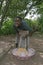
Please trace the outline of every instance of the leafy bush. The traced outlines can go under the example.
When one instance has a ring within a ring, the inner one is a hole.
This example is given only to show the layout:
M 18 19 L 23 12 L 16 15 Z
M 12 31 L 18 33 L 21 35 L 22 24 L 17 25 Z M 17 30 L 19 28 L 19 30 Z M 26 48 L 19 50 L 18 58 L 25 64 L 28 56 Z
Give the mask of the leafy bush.
M 7 34 L 5 35 L 11 34 L 15 34 L 16 32 L 13 26 L 14 23 L 12 19 L 10 18 L 7 19 L 3 22 L 2 27 L 0 31 L 0 34 Z M 26 19 L 25 20 L 27 23 L 31 28 L 40 32 L 43 32 L 43 19 L 40 19 L 36 21 L 34 19 L 34 21 Z
M 38 24 L 39 22 L 35 20 L 34 21 L 26 19 L 27 24 L 34 30 L 38 29 Z
M 38 19 L 39 23 L 38 25 L 39 27 L 39 32 L 43 33 L 43 15 Z
M 3 22 L 2 29 L 1 27 L 2 34 L 14 34 L 15 32 L 14 28 L 13 27 L 13 23 L 12 19 L 7 19 L 7 20 Z

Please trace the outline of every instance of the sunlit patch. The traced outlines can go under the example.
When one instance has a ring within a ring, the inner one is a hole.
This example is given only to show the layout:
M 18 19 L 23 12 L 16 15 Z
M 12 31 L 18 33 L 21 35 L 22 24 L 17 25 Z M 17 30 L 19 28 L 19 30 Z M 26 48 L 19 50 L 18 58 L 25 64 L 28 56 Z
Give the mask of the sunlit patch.
M 43 59 L 43 53 L 40 53 L 40 57 L 42 57 Z
M 3 48 L 0 48 L 0 55 L 3 51 Z

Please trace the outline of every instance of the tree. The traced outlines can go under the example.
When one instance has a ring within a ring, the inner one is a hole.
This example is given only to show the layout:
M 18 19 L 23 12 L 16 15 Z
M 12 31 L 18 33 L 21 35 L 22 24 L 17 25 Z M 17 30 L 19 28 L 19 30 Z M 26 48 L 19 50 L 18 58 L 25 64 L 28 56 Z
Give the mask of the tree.
M 43 7 L 40 5 L 43 5 L 43 0 L 2 0 L 0 1 L 1 3 L 1 16 L 2 14 L 1 22 L 1 26 L 3 21 L 3 20 L 8 17 L 13 18 L 14 20 L 15 16 L 19 15 L 23 17 L 25 17 L 30 10 L 34 7 L 37 8 L 36 12 L 33 12 L 36 13 L 37 11 L 38 15 L 42 9 L 43 11 Z M 4 1 L 6 1 L 6 6 L 5 4 L 4 9 L 2 6 Z M 2 1 L 3 1 L 3 2 L 2 3 Z M 42 8 L 41 9 L 41 7 L 42 7 Z M 2 8 L 3 8 L 3 9 L 2 10 Z M 34 11 L 34 10 L 33 9 L 33 11 Z M 24 13 L 24 11 L 25 11 L 25 12 Z
M 5 7 L 1 9 L 2 17 L 1 17 L 0 28 L 3 22 L 5 17 L 8 10 L 9 5 L 11 0 L 7 0 L 6 3 Z M 1 6 L 2 6 L 2 5 L 1 4 Z

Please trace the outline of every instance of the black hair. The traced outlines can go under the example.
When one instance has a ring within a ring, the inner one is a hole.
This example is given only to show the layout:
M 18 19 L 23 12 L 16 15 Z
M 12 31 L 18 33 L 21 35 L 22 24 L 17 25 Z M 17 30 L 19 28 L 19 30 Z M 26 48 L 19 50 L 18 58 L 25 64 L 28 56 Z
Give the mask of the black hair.
M 22 18 L 19 16 L 15 17 L 20 19 L 20 21 L 22 21 Z

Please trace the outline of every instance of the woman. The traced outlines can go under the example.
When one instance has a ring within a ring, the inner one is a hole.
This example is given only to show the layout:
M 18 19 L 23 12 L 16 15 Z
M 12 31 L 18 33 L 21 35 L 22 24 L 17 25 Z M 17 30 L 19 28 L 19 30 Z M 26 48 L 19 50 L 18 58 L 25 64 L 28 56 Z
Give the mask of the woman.
M 15 21 L 14 26 L 17 33 L 16 38 L 16 48 L 20 47 L 24 47 L 22 48 L 26 47 L 27 51 L 29 46 L 28 43 L 29 45 L 29 32 L 33 32 L 33 31 L 28 25 L 21 17 L 17 16 L 15 19 Z M 20 40 L 21 40 L 21 41 L 20 42 Z M 27 41 L 25 41 L 25 40 L 26 40 Z M 25 43 L 26 42 L 26 45 Z M 20 44 L 20 45 L 19 46 L 19 44 Z

